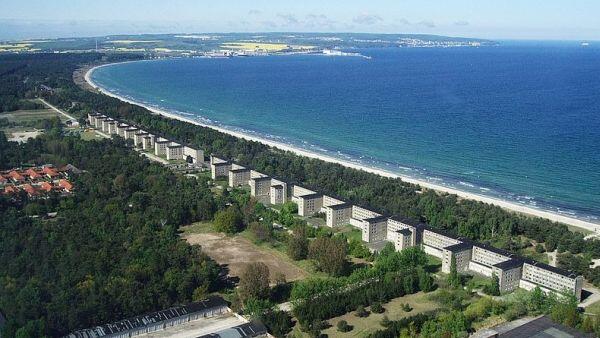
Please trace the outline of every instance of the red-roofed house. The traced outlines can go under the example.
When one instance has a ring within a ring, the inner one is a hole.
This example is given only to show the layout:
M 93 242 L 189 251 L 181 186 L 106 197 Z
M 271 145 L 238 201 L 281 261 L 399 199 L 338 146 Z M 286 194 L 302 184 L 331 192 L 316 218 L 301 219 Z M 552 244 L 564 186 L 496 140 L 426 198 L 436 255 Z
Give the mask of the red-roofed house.
M 35 196 L 39 193 L 37 191 L 32 185 L 28 184 L 24 184 L 21 188 L 28 193 L 29 196 Z
M 73 186 L 68 180 L 62 179 L 59 182 L 59 186 L 63 188 L 65 191 L 70 192 L 73 190 Z
M 43 173 L 45 173 L 48 177 L 53 178 L 57 177 L 59 175 L 53 168 L 49 167 L 45 166 L 47 167 L 43 167 Z
M 42 182 L 39 187 L 40 187 L 40 190 L 45 191 L 47 193 L 51 192 L 53 188 L 53 185 L 51 183 L 47 182 Z
M 17 187 L 10 185 L 4 188 L 4 194 L 13 194 L 18 193 L 19 189 Z
M 25 171 L 25 175 L 30 176 L 28 177 L 32 180 L 35 180 L 41 178 L 42 176 L 32 168 L 29 169 Z
M 25 179 L 20 173 L 14 170 L 13 170 L 7 175 L 15 182 L 23 182 Z
M 0 175 L 0 184 L 4 185 L 5 184 L 8 182 L 8 179 L 2 175 Z

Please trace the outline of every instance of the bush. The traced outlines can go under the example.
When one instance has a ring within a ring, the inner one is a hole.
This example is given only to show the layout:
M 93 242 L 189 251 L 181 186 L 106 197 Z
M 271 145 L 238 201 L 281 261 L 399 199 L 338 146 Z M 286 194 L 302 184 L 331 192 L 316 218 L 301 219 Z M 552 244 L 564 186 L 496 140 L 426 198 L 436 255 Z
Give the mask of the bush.
M 348 325 L 347 321 L 343 320 L 340 320 L 337 324 L 337 330 L 340 332 L 348 332 L 352 330 L 353 329 L 352 326 Z
M 356 310 L 355 316 L 356 315 L 358 317 L 368 317 L 369 314 L 370 313 L 365 310 L 364 306 L 360 305 Z
M 278 338 L 286 336 L 292 329 L 294 324 L 290 316 L 284 311 L 266 311 L 260 318 L 262 322 L 268 329 L 269 333 Z
M 380 322 L 381 326 L 386 327 L 386 328 L 389 327 L 392 323 L 387 316 L 388 315 L 384 315 L 381 321 Z
M 371 310 L 373 313 L 377 313 L 379 314 L 385 312 L 385 308 L 378 302 L 376 302 L 371 305 Z
M 404 305 L 403 303 L 402 308 L 404 312 L 408 312 L 412 311 L 412 307 L 407 303 L 405 304 Z

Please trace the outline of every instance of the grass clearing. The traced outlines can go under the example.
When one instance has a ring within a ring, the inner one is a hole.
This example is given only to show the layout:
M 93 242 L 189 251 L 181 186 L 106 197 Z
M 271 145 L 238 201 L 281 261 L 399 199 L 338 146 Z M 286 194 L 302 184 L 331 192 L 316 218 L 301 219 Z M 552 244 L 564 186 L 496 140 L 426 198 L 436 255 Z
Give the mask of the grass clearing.
M 19 110 L 11 112 L 6 112 L 0 113 L 0 118 L 5 118 L 9 121 L 17 124 L 25 122 L 30 122 L 58 117 L 63 121 L 70 120 L 63 115 L 58 113 L 51 109 L 37 109 L 35 110 Z
M 394 299 L 383 305 L 386 311 L 381 314 L 372 313 L 367 317 L 360 318 L 355 315 L 355 311 L 333 318 L 328 321 L 332 326 L 322 332 L 330 337 L 363 337 L 373 332 L 384 328 L 380 323 L 383 317 L 386 316 L 392 321 L 422 313 L 432 311 L 439 308 L 439 305 L 428 299 L 428 294 L 419 291 L 419 293 L 408 295 Z M 344 333 L 338 331 L 336 325 L 341 320 L 345 320 L 353 327 L 352 331 Z M 410 312 L 406 312 L 402 309 L 402 305 L 407 303 L 413 308 Z
M 80 138 L 85 141 L 100 140 L 105 138 L 101 136 L 94 131 L 87 130 L 80 133 Z

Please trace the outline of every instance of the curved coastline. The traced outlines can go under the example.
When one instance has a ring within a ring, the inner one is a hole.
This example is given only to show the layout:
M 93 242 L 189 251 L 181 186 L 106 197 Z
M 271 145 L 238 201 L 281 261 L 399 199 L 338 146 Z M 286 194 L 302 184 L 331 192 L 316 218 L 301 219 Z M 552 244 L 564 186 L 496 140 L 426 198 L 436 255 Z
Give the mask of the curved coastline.
M 322 160 L 327 162 L 339 164 L 347 167 L 372 173 L 389 178 L 399 178 L 406 182 L 419 185 L 425 188 L 456 195 L 462 198 L 474 200 L 498 206 L 508 210 L 532 216 L 544 218 L 594 232 L 600 232 L 600 223 L 591 222 L 545 210 L 535 208 L 496 198 L 445 186 L 376 168 L 366 166 L 330 156 L 313 152 L 283 143 L 259 137 L 217 126 L 204 123 L 179 115 L 112 93 L 93 82 L 91 75 L 96 69 L 117 64 L 136 62 L 153 61 L 151 60 L 139 60 L 137 61 L 128 61 L 99 65 L 92 67 L 85 72 L 84 79 L 88 85 L 105 95 L 113 97 L 125 102 L 141 106 L 154 113 L 170 118 L 204 127 L 210 128 L 229 135 L 251 141 L 259 142 L 274 148 L 292 152 L 298 155 Z

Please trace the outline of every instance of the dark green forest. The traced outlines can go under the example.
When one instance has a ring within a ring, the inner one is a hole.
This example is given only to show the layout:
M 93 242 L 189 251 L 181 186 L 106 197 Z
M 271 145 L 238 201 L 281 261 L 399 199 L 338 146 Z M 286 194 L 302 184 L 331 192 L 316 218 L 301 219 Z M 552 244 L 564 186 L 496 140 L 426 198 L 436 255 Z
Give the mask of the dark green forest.
M 74 330 L 200 299 L 220 287 L 219 266 L 196 246 L 191 246 L 178 237 L 178 226 L 198 220 L 211 219 L 220 202 L 215 201 L 205 181 L 176 176 L 167 169 L 142 158 L 118 141 L 86 142 L 76 137 L 45 135 L 22 145 L 10 142 L 0 133 L 0 166 L 4 169 L 26 163 L 38 164 L 51 163 L 58 165 L 70 163 L 86 172 L 74 178 L 76 193 L 69 198 L 16 202 L 0 196 L 0 308 L 8 320 L 2 337 L 24 337 L 59 336 Z M 28 217 L 32 210 L 57 211 L 57 218 Z

